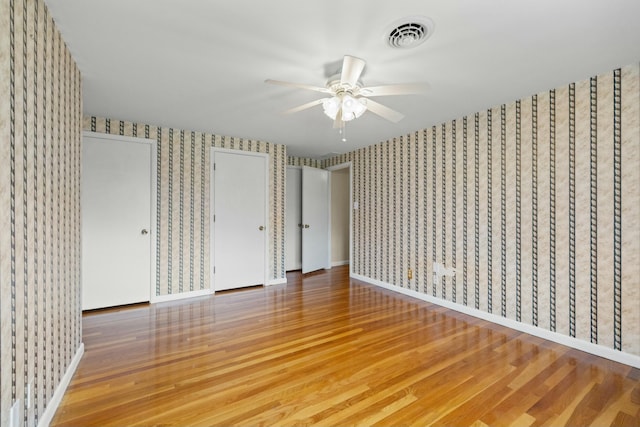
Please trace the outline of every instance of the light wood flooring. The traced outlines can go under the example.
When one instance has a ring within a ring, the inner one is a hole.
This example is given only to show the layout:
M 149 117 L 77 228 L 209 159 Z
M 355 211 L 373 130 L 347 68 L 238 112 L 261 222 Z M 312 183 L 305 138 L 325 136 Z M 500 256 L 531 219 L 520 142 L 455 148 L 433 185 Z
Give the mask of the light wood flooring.
M 274 426 L 307 425 L 331 426 L 416 425 L 474 426 L 583 425 L 640 425 L 640 370 L 579 351 L 354 280 L 349 280 L 347 266 L 305 276 L 298 273 L 288 273 L 288 284 L 219 293 L 215 296 L 87 313 L 83 319 L 85 353 L 53 421 L 52 426 Z

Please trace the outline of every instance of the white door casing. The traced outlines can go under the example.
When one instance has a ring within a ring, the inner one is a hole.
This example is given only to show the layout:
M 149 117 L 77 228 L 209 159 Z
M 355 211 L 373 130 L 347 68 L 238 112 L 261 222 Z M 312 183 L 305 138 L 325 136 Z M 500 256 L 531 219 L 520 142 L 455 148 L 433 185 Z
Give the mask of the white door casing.
M 330 269 L 330 175 L 329 171 L 310 167 L 302 167 L 302 220 L 303 225 L 302 240 L 302 274 L 321 269 Z
M 152 281 L 152 254 L 151 245 L 155 238 L 152 227 L 154 210 L 151 192 L 154 166 L 155 141 L 143 139 L 85 132 L 83 136 L 81 186 L 81 215 L 82 263 L 81 274 L 83 310 L 150 301 Z
M 266 260 L 268 235 L 267 218 L 267 154 L 212 148 L 211 163 L 211 283 L 214 291 L 250 286 L 267 283 L 267 264 Z

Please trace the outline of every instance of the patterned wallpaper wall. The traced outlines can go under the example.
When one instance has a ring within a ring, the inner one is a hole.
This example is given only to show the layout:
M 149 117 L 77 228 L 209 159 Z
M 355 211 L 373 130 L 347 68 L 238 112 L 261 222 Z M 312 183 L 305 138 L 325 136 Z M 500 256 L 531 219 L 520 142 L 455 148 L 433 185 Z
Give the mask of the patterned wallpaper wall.
M 42 0 L 0 0 L 0 320 L 1 324 L 0 347 L 0 425 L 8 425 L 10 408 L 19 398 L 21 425 L 32 426 L 37 424 L 81 345 L 79 178 L 82 105 L 81 100 L 81 76 Z M 32 404 L 29 410 L 26 405 L 28 384 L 33 385 Z
M 287 166 L 306 166 L 318 168 L 322 168 L 323 161 L 322 160 L 307 158 L 298 157 L 292 156 L 287 156 Z
M 285 199 L 286 146 L 259 141 L 210 134 L 91 116 L 83 119 L 84 130 L 117 135 L 149 138 L 157 141 L 157 234 L 159 244 L 156 248 L 156 296 L 167 295 L 209 288 L 209 223 L 210 147 L 215 147 L 265 153 L 269 154 L 269 219 L 271 225 L 269 229 L 269 276 L 272 280 L 285 279 L 284 249 L 285 227 L 284 219 Z
M 620 69 L 455 120 L 324 161 L 323 168 L 353 160 L 353 193 L 360 206 L 354 213 L 354 273 L 570 336 L 640 356 L 640 66 L 633 64 Z M 432 278 L 434 260 L 457 269 L 457 275 L 434 286 Z M 407 280 L 407 269 L 414 269 L 414 280 Z

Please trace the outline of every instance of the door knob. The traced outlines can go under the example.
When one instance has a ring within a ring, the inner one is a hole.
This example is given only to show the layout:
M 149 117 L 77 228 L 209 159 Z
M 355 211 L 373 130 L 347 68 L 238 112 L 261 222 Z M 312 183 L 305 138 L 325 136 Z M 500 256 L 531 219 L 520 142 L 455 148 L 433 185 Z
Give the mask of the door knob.
M 141 232 L 142 235 L 146 235 L 148 234 L 148 230 L 146 229 L 142 229 Z
M 304 228 L 309 228 L 310 227 L 309 224 L 304 224 Z
M 260 226 L 257 228 L 261 231 L 265 230 L 264 229 L 264 226 Z

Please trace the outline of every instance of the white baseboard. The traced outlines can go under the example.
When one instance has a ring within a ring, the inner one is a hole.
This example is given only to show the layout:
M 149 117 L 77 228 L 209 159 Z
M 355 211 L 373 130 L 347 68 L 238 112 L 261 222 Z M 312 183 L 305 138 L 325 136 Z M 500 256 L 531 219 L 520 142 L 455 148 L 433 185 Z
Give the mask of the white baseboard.
M 44 411 L 38 423 L 38 427 L 48 427 L 53 419 L 58 408 L 62 400 L 66 390 L 84 353 L 84 344 L 81 343 L 63 377 L 57 387 L 52 397 Z
M 347 265 L 349 264 L 349 260 L 344 260 L 342 261 L 332 261 L 331 264 L 332 267 Z
M 269 280 L 266 285 L 268 286 L 282 284 L 286 284 L 287 282 L 287 278 L 286 277 L 282 278 Z
M 485 320 L 523 332 L 579 350 L 602 357 L 640 369 L 640 357 L 629 353 L 615 350 L 611 348 L 599 345 L 528 324 L 520 322 L 449 301 L 438 298 L 422 293 L 356 274 L 351 274 L 352 278 L 425 301 Z
M 174 294 L 157 296 L 152 296 L 150 302 L 152 304 L 156 303 L 165 302 L 195 297 L 201 296 L 205 296 L 213 294 L 213 290 L 209 289 L 202 290 L 192 291 Z

